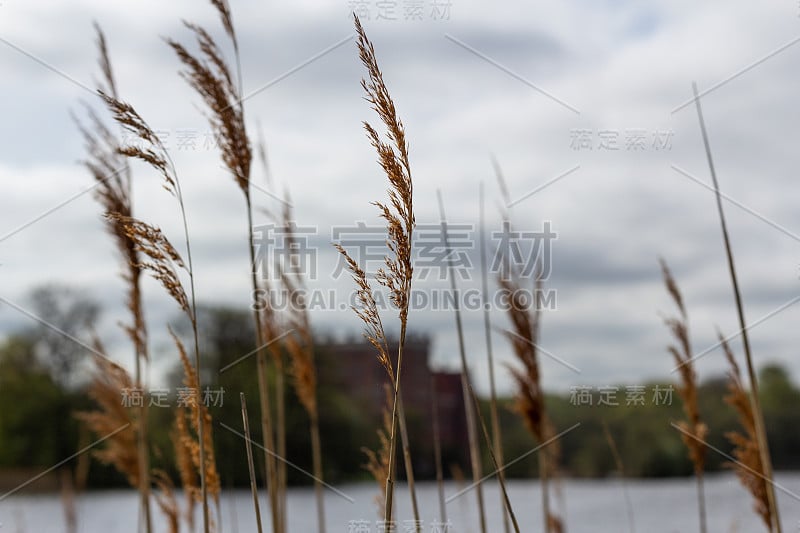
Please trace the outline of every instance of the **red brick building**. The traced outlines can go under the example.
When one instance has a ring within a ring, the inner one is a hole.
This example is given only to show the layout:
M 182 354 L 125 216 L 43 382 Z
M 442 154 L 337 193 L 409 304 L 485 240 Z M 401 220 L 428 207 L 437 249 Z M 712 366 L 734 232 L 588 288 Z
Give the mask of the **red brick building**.
M 434 476 L 433 439 L 433 418 L 434 390 L 436 394 L 441 442 L 445 468 L 454 461 L 460 462 L 467 457 L 467 431 L 460 373 L 441 372 L 432 370 L 429 363 L 430 341 L 429 337 L 409 335 L 406 339 L 401 378 L 401 387 L 409 430 L 410 445 L 414 459 L 415 473 L 421 478 Z M 374 347 L 363 338 L 353 341 L 328 343 L 321 346 L 332 363 L 331 368 L 335 370 L 335 375 L 325 376 L 326 381 L 330 381 L 349 394 L 362 411 L 377 428 L 381 422 L 381 414 L 385 401 L 384 384 L 389 383 L 386 371 L 378 361 Z M 396 367 L 397 341 L 389 342 L 392 361 Z

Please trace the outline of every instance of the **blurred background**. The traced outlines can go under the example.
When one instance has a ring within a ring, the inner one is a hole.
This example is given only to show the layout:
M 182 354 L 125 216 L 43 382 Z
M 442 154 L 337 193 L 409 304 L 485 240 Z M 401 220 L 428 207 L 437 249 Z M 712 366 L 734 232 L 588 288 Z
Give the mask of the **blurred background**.
M 667 260 L 684 294 L 700 382 L 700 402 L 714 446 L 730 450 L 724 433 L 736 427 L 735 413 L 722 402 L 727 368 L 715 330 L 735 336 L 738 327 L 711 182 L 690 88 L 697 81 L 728 219 L 777 470 L 799 467 L 797 338 L 800 217 L 795 207 L 797 111 L 800 10 L 796 2 L 600 2 L 348 1 L 265 3 L 233 0 L 231 5 L 241 53 L 247 126 L 267 154 L 254 171 L 258 260 L 269 264 L 299 257 L 306 278 L 318 354 L 326 475 L 334 482 L 366 479 L 360 446 L 374 446 L 380 413 L 369 405 L 381 383 L 376 363 L 360 340 L 361 324 L 351 311 L 353 284 L 330 242 L 340 242 L 374 271 L 384 252 L 377 211 L 368 202 L 385 197 L 385 180 L 360 121 L 375 119 L 361 89 L 352 13 L 357 13 L 371 38 L 410 142 L 418 230 L 416 301 L 408 326 L 418 342 L 417 368 L 447 396 L 449 380 L 459 368 L 456 333 L 447 293 L 436 193 L 441 190 L 451 227 L 473 378 L 482 397 L 490 391 L 480 305 L 480 235 L 485 235 L 491 268 L 506 209 L 521 234 L 521 265 L 538 258 L 546 264 L 540 346 L 542 381 L 556 428 L 583 427 L 563 440 L 563 469 L 572 477 L 603 477 L 617 470 L 601 426 L 605 419 L 618 441 L 627 476 L 689 476 L 693 468 L 670 421 L 680 418 L 680 402 L 657 393 L 677 384 L 664 317 L 675 312 L 662 283 L 659 258 Z M 118 323 L 127 319 L 120 265 L 93 196 L 95 182 L 80 164 L 85 149 L 72 116 L 102 107 L 93 89 L 99 77 L 93 22 L 105 30 L 121 99 L 133 104 L 167 146 L 182 180 L 193 247 L 209 387 L 229 393 L 211 412 L 221 420 L 239 421 L 238 391 L 256 391 L 252 360 L 222 374 L 218 371 L 252 351 L 246 218 L 240 194 L 223 165 L 197 96 L 179 76 L 180 64 L 163 38 L 191 39 L 181 19 L 197 22 L 224 36 L 213 6 L 190 1 L 109 3 L 2 0 L 0 4 L 0 117 L 0 198 L 0 494 L 91 442 L 72 414 L 92 407 L 85 390 L 93 368 L 84 344 L 99 336 L 113 359 L 130 370 L 131 348 Z M 153 354 L 144 379 L 150 391 L 165 390 L 172 406 L 183 378 L 165 324 L 186 332 L 174 303 L 148 278 L 142 285 Z M 513 353 L 501 331 L 509 326 L 493 278 L 489 273 L 497 381 L 508 459 L 529 450 L 533 442 L 511 409 Z M 181 221 L 157 174 L 134 163 L 133 200 L 137 216 L 158 225 L 176 244 L 182 243 Z M 247 483 L 238 436 L 218 432 L 219 470 L 232 486 Z M 421 478 L 431 477 L 428 397 L 410 408 Z M 307 420 L 292 396 L 287 435 L 298 465 L 308 467 Z M 291 204 L 302 250 L 287 251 L 270 215 Z M 467 465 L 463 426 L 455 421 L 445 453 L 449 477 Z M 95 461 L 86 461 L 89 487 L 123 487 L 124 478 Z M 153 440 L 167 445 L 171 409 L 152 409 Z M 458 421 L 463 405 L 457 386 L 446 418 Z M 513 466 L 513 477 L 536 475 L 535 460 Z M 480 226 L 479 187 L 485 188 L 486 218 Z M 708 469 L 720 470 L 726 457 L 711 453 Z M 36 483 L 58 487 L 56 473 Z M 740 337 L 731 337 L 732 348 L 741 357 Z M 293 471 L 292 483 L 305 484 L 309 479 Z M 502 195 L 497 173 L 503 176 L 508 196 Z

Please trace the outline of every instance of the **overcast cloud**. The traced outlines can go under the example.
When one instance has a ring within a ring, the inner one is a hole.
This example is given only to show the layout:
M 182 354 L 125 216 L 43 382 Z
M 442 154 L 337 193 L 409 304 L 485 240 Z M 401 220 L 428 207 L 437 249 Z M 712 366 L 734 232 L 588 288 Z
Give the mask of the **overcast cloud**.
M 558 234 L 552 250 L 552 274 L 545 285 L 557 293 L 557 309 L 545 311 L 542 324 L 543 370 L 546 388 L 565 390 L 574 384 L 629 385 L 668 375 L 673 363 L 665 349 L 669 339 L 659 314 L 673 310 L 661 285 L 658 257 L 667 258 L 684 293 L 689 310 L 696 353 L 715 343 L 715 325 L 732 334 L 738 326 L 695 108 L 688 104 L 693 79 L 698 82 L 721 185 L 749 323 L 758 322 L 799 296 L 800 220 L 795 191 L 800 83 L 800 9 L 795 1 L 762 2 L 482 2 L 451 0 L 448 15 L 431 16 L 433 1 L 426 1 L 421 21 L 403 20 L 408 2 L 396 1 L 396 20 L 377 20 L 379 2 L 361 2 L 371 13 L 363 20 L 410 138 L 418 223 L 438 223 L 436 189 L 442 189 L 451 223 L 477 223 L 479 182 L 486 183 L 489 229 L 499 229 L 499 197 L 490 155 L 501 163 L 513 200 L 512 218 L 519 229 L 538 230 L 547 219 Z M 180 19 L 200 22 L 224 39 L 212 6 L 197 1 L 139 2 L 4 0 L 0 1 L 0 117 L 0 192 L 4 201 L 0 221 L 0 296 L 26 308 L 29 289 L 49 281 L 72 284 L 104 303 L 107 338 L 121 340 L 114 323 L 125 318 L 117 261 L 91 194 L 78 195 L 93 183 L 77 162 L 84 154 L 69 111 L 80 111 L 81 100 L 98 105 L 91 92 L 97 72 L 92 20 L 105 29 L 121 93 L 158 130 L 164 131 L 183 182 L 196 260 L 199 299 L 246 308 L 249 299 L 245 216 L 241 194 L 206 141 L 199 100 L 177 74 L 178 62 L 161 38 L 190 39 Z M 329 247 L 332 227 L 379 223 L 370 202 L 384 197 L 386 185 L 360 122 L 374 119 L 358 85 L 362 74 L 348 14 L 353 2 L 263 2 L 231 0 L 242 52 L 248 127 L 260 124 L 268 147 L 274 194 L 290 191 L 298 224 L 316 227 L 317 277 L 312 288 L 349 290 L 348 278 L 330 279 L 338 258 Z M 788 306 L 751 329 L 756 362 L 781 361 L 798 378 L 797 328 L 800 306 Z M 134 203 L 139 217 L 159 225 L 178 243 L 182 240 L 174 202 L 147 168 L 135 166 Z M 411 329 L 434 336 L 434 364 L 454 368 L 457 351 L 452 312 L 422 311 L 411 316 Z M 361 328 L 351 311 L 316 311 L 312 318 L 320 331 L 356 333 Z M 175 307 L 153 283 L 146 284 L 150 330 L 174 315 Z M 0 335 L 31 324 L 29 318 L 0 303 Z M 469 346 L 483 347 L 481 313 L 465 312 Z M 697 363 L 702 378 L 724 371 L 723 355 L 715 349 Z M 487 390 L 484 353 L 479 348 L 470 352 L 481 390 Z M 180 129 L 198 132 L 194 150 L 176 146 Z M 603 131 L 618 134 L 618 151 L 599 149 Z M 642 130 L 645 143 L 636 151 L 625 146 L 630 130 Z M 513 362 L 505 342 L 494 335 L 498 360 Z M 577 130 L 587 130 L 592 149 L 574 143 Z M 253 192 L 259 205 L 276 206 L 269 193 Z M 505 317 L 497 311 L 491 318 L 499 329 L 506 327 Z M 500 372 L 502 389 L 511 387 L 505 371 Z M 60 204 L 65 204 L 25 228 L 20 228 Z M 127 348 L 120 342 L 113 344 L 121 359 Z M 444 283 L 428 281 L 421 288 L 447 287 Z

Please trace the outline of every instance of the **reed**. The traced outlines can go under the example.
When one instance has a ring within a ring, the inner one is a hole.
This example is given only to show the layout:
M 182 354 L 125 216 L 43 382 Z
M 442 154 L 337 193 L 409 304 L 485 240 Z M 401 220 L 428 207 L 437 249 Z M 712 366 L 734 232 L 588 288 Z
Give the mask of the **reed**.
M 540 445 L 548 442 L 555 433 L 546 411 L 545 396 L 542 386 L 538 360 L 538 344 L 541 310 L 536 296 L 542 289 L 541 263 L 534 264 L 533 290 L 533 311 L 525 301 L 522 289 L 525 281 L 516 265 L 512 263 L 510 249 L 498 250 L 502 258 L 501 268 L 497 274 L 497 282 L 500 290 L 508 299 L 508 316 L 513 328 L 505 333 L 522 368 L 508 367 L 517 389 L 513 408 L 522 419 L 525 425 Z M 558 533 L 565 530 L 562 519 L 551 511 L 549 486 L 551 477 L 555 477 L 560 451 L 557 441 L 551 441 L 538 452 L 539 473 L 542 489 L 542 507 L 545 533 Z M 493 158 L 493 163 L 498 184 L 505 206 L 511 205 L 509 193 L 499 164 Z M 501 209 L 505 231 L 511 231 L 511 224 L 506 207 Z
M 718 331 L 718 338 L 730 367 L 728 374 L 728 393 L 723 400 L 736 411 L 743 431 L 729 431 L 725 436 L 734 447 L 733 454 L 735 461 L 726 462 L 725 466 L 734 470 L 741 483 L 752 495 L 754 503 L 754 509 L 770 532 L 775 531 L 773 517 L 768 495 L 768 487 L 771 482 L 767 476 L 762 462 L 756 425 L 755 416 L 748 392 L 743 383 L 739 367 L 727 341 Z
M 236 62 L 236 83 L 233 73 L 220 48 L 208 31 L 201 26 L 185 22 L 186 27 L 194 33 L 200 53 L 195 55 L 177 41 L 171 39 L 167 42 L 184 66 L 181 75 L 202 99 L 207 109 L 208 122 L 219 144 L 222 161 L 244 196 L 247 215 L 251 286 L 253 302 L 252 310 L 255 329 L 262 437 L 265 453 L 265 479 L 270 502 L 273 532 L 285 532 L 285 488 L 286 472 L 284 463 L 275 459 L 273 452 L 285 457 L 285 437 L 283 377 L 282 359 L 277 357 L 276 390 L 278 426 L 276 436 L 272 416 L 272 405 L 268 374 L 267 354 L 263 347 L 272 340 L 265 335 L 265 324 L 272 320 L 272 315 L 264 316 L 265 311 L 255 303 L 261 287 L 257 275 L 253 229 L 253 208 L 250 189 L 252 158 L 251 143 L 247 132 L 242 94 L 242 73 L 238 42 L 229 5 L 226 0 L 211 0 L 218 13 L 223 27 L 232 45 Z
M 484 333 L 490 389 L 490 420 L 492 431 L 492 441 L 498 464 L 502 467 L 505 463 L 504 459 L 502 434 L 499 421 L 492 340 L 491 331 L 487 257 L 487 246 L 485 240 L 485 218 L 484 187 L 482 181 L 479 188 L 479 238 L 481 273 L 481 302 L 483 314 Z M 509 532 L 510 525 L 507 511 L 503 508 L 503 525 L 505 533 Z M 501 467 L 498 471 L 498 478 L 504 482 L 505 478 L 505 469 Z M 503 500 L 502 487 L 501 488 L 501 501 Z
M 325 522 L 322 454 L 319 421 L 319 412 L 317 398 L 317 371 L 314 359 L 314 341 L 309 318 L 308 310 L 300 293 L 305 286 L 302 272 L 289 270 L 281 273 L 282 283 L 287 293 L 287 300 L 297 304 L 290 307 L 290 314 L 288 318 L 288 328 L 296 334 L 284 338 L 290 362 L 290 370 L 296 395 L 309 417 L 309 430 L 312 448 L 312 457 L 318 529 L 319 533 L 325 533 Z M 283 214 L 283 227 L 286 228 L 285 244 L 288 249 L 293 249 L 296 238 L 293 228 L 290 204 L 287 197 Z
M 218 508 L 221 488 L 220 480 L 216 467 L 212 434 L 212 417 L 199 397 L 200 383 L 196 369 L 191 364 L 184 345 L 172 330 L 168 328 L 179 355 L 184 374 L 184 385 L 189 394 L 183 401 L 183 406 L 179 397 L 176 418 L 176 434 L 180 441 L 182 459 L 180 462 L 181 470 L 192 468 L 197 475 L 189 475 L 182 471 L 181 478 L 194 479 L 198 476 L 204 484 L 200 488 L 199 495 L 196 491 L 187 491 L 202 503 L 206 504 L 205 499 L 209 496 L 213 498 Z M 213 520 L 208 516 L 206 506 L 204 516 L 208 529 L 216 529 Z M 186 458 L 187 453 L 191 463 L 191 468 Z M 188 418 L 189 425 L 185 424 Z
M 441 444 L 437 387 L 435 382 L 435 378 L 432 374 L 430 387 L 432 419 L 432 432 L 434 447 L 435 473 L 436 478 L 440 520 L 442 524 L 447 524 L 447 516 L 444 485 Z
M 257 486 L 250 433 L 249 421 L 247 413 L 246 400 L 243 391 L 240 395 L 242 413 L 243 427 L 245 438 L 249 477 L 258 533 L 262 533 L 262 528 Z
M 462 370 L 461 375 L 467 421 L 474 486 L 476 490 L 479 509 L 479 518 L 482 530 L 486 531 L 485 511 L 481 484 L 482 480 L 482 468 L 480 460 L 480 449 L 475 418 L 479 419 L 487 447 L 496 472 L 501 473 L 503 465 L 499 464 L 494 451 L 492 441 L 481 412 L 477 395 L 473 388 L 467 362 L 457 284 L 452 269 L 452 263 L 448 261 L 448 275 L 454 303 L 454 311 Z M 451 257 L 451 252 L 447 231 L 447 223 L 441 191 L 437 190 L 441 222 L 442 237 L 445 250 L 445 257 Z M 504 510 L 504 514 L 510 516 L 516 533 L 519 533 L 519 527 L 510 504 L 506 489 L 504 477 L 498 476 Z
M 621 483 L 625 503 L 629 529 L 630 533 L 635 533 L 634 511 L 627 488 L 625 468 L 622 458 L 615 440 L 605 419 L 603 419 L 602 424 L 604 435 L 608 444 L 614 460 Z
M 362 446 L 362 452 L 367 456 L 367 462 L 363 467 L 373 476 L 379 487 L 379 495 L 374 499 L 377 507 L 378 516 L 384 518 L 385 505 L 387 485 L 386 480 L 389 474 L 390 454 L 391 447 L 390 442 L 392 426 L 392 419 L 390 406 L 393 398 L 392 387 L 384 383 L 385 402 L 382 409 L 382 424 L 376 431 L 379 441 L 379 445 L 377 451 Z
M 478 439 L 476 418 L 476 410 L 473 404 L 471 394 L 472 388 L 470 375 L 465 353 L 462 324 L 456 282 L 452 272 L 452 266 L 448 261 L 448 276 L 455 305 L 454 313 L 455 317 L 458 339 L 459 352 L 461 364 L 461 377 L 463 398 L 465 409 L 467 425 L 469 450 L 472 475 L 477 502 L 480 529 L 483 533 L 487 532 L 486 513 L 483 493 L 482 480 L 483 475 L 480 444 Z M 445 248 L 445 257 L 450 257 L 450 251 L 447 233 L 447 225 L 441 192 L 437 190 L 437 197 L 439 204 L 442 236 Z
M 155 498 L 157 504 L 166 518 L 169 530 L 169 533 L 179 533 L 180 529 L 180 515 L 179 506 L 174 491 L 174 486 L 168 474 L 162 470 L 158 469 L 154 469 L 151 475 L 153 482 L 160 492 L 156 493 Z
M 385 268 L 379 269 L 375 278 L 378 283 L 389 290 L 391 303 L 399 310 L 400 332 L 398 343 L 396 371 L 389 357 L 389 350 L 377 305 L 365 273 L 340 245 L 335 246 L 344 255 L 357 287 L 357 297 L 361 306 L 353 309 L 365 325 L 365 336 L 378 352 L 378 358 L 394 384 L 389 442 L 389 460 L 385 492 L 384 520 L 387 524 L 391 521 L 395 478 L 397 433 L 400 400 L 403 353 L 407 328 L 413 269 L 411 258 L 412 234 L 415 224 L 412 199 L 413 185 L 404 126 L 397 116 L 394 103 L 384 82 L 372 44 L 367 37 L 358 17 L 354 16 L 361 62 L 367 70 L 368 79 L 363 79 L 361 84 L 366 94 L 366 98 L 386 128 L 386 140 L 366 121 L 364 126 L 371 144 L 377 151 L 379 162 L 389 182 L 389 203 L 374 202 L 387 225 L 389 253 L 385 260 Z M 409 479 L 412 501 L 416 499 L 413 482 Z M 415 524 L 420 525 L 419 515 L 415 515 Z
M 764 473 L 768 481 L 766 488 L 772 526 L 777 533 L 781 533 L 782 529 L 779 516 L 779 511 L 772 481 L 773 477 L 773 471 L 764 419 L 759 397 L 759 387 L 749 341 L 749 337 L 733 254 L 723 208 L 721 195 L 697 88 L 696 83 L 693 83 L 693 92 L 707 160 L 715 192 L 716 202 L 727 261 L 735 302 L 750 386 L 750 400 L 752 408 L 755 431 L 758 442 L 760 457 Z
M 671 333 L 676 344 L 668 346 L 668 350 L 672 355 L 678 368 L 681 381 L 678 392 L 682 400 L 686 420 L 678 423 L 678 427 L 681 431 L 681 437 L 692 461 L 697 482 L 699 523 L 701 532 L 705 533 L 707 529 L 704 482 L 705 459 L 707 451 L 705 441 L 708 431 L 707 426 L 703 423 L 699 412 L 697 394 L 697 378 L 694 368 L 689 332 L 688 317 L 681 293 L 664 259 L 660 261 L 664 282 L 668 292 L 679 311 L 679 316 L 665 317 L 664 321 Z
M 134 382 L 126 370 L 106 357 L 96 356 L 94 360 L 97 369 L 88 388 L 88 394 L 97 406 L 93 411 L 81 412 L 76 415 L 95 435 L 102 436 L 111 435 L 106 439 L 104 448 L 93 451 L 93 456 L 102 463 L 111 465 L 124 476 L 131 487 L 139 487 L 140 473 L 137 440 L 137 426 L 140 422 L 134 417 L 133 408 L 125 406 L 121 400 L 125 392 L 131 391 L 134 387 Z M 105 350 L 99 339 L 94 338 L 93 347 L 95 353 L 105 355 Z
M 120 146 L 118 153 L 127 157 L 143 161 L 159 173 L 163 180 L 162 186 L 176 198 L 182 223 L 187 258 L 186 263 L 160 229 L 147 223 L 119 213 L 110 213 L 106 218 L 119 224 L 134 247 L 143 259 L 138 264 L 140 269 L 149 271 L 186 314 L 191 323 L 194 342 L 194 361 L 199 387 L 202 374 L 201 368 L 194 273 L 187 217 L 180 182 L 173 163 L 163 143 L 147 123 L 132 106 L 103 92 L 98 91 L 118 124 L 138 138 L 144 144 Z M 200 468 L 204 533 L 210 533 L 208 502 L 208 490 L 205 477 L 205 468 Z M 205 464 L 206 450 L 205 425 L 199 417 L 196 421 L 199 434 L 199 449 L 200 463 Z M 189 292 L 187 296 L 180 279 L 179 271 L 185 272 L 189 280 Z M 199 409 L 196 414 L 200 417 Z
M 96 112 L 86 104 L 85 108 L 89 124 L 84 125 L 77 117 L 73 117 L 84 141 L 86 156 L 83 164 L 97 184 L 94 196 L 106 214 L 119 213 L 125 216 L 133 216 L 131 171 L 126 158 L 119 153 L 120 143 Z M 137 390 L 143 390 L 141 365 L 149 360 L 147 344 L 147 332 L 143 309 L 140 283 L 141 273 L 138 254 L 133 244 L 127 237 L 122 227 L 113 220 L 106 218 L 105 225 L 124 264 L 122 276 L 127 288 L 126 306 L 131 316 L 132 322 L 122 327 L 134 346 L 134 384 Z M 147 403 L 143 402 L 138 408 L 137 442 L 139 463 L 138 489 L 140 496 L 140 511 L 144 521 L 144 530 L 148 533 L 152 530 L 150 498 L 149 457 L 147 430 Z M 98 89 L 118 98 L 117 88 L 106 39 L 101 27 L 95 23 L 96 43 L 98 50 L 98 63 L 103 77 Z

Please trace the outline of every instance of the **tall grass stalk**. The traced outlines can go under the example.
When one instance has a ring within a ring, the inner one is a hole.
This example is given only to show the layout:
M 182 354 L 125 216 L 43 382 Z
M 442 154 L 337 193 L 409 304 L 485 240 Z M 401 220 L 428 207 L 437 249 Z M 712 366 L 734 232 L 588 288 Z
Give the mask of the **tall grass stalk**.
M 665 261 L 661 259 L 661 266 L 663 277 L 667 290 L 679 311 L 679 316 L 664 319 L 672 334 L 675 344 L 668 346 L 668 350 L 673 356 L 678 367 L 681 383 L 677 391 L 681 397 L 686 420 L 677 424 L 682 431 L 681 437 L 688 450 L 690 459 L 693 463 L 697 486 L 698 500 L 698 514 L 701 533 L 706 533 L 707 527 L 704 482 L 704 469 L 707 450 L 705 441 L 708 429 L 701 419 L 698 404 L 698 394 L 697 377 L 694 368 L 687 311 L 680 290 Z
M 181 307 L 191 322 L 194 345 L 194 361 L 199 391 L 202 386 L 202 377 L 198 331 L 195 283 L 187 216 L 179 179 L 173 162 L 162 141 L 132 106 L 100 91 L 99 92 L 116 121 L 124 128 L 149 145 L 146 149 L 140 146 L 124 146 L 119 149 L 120 154 L 146 162 L 162 176 L 165 189 L 176 198 L 182 223 L 186 253 L 186 263 L 159 229 L 141 221 L 114 212 L 108 217 L 124 227 L 125 232 L 140 254 L 149 258 L 151 262 L 141 264 L 143 269 L 149 270 Z M 202 410 L 197 409 L 197 418 L 201 486 L 204 532 L 209 533 L 210 529 L 208 502 L 208 492 L 206 484 L 206 430 L 201 415 Z M 178 269 L 184 270 L 189 278 L 189 291 L 188 298 L 178 275 Z
M 317 512 L 318 533 L 325 533 L 325 521 L 322 454 L 319 423 L 319 411 L 317 391 L 317 370 L 314 358 L 314 341 L 307 308 L 301 294 L 305 288 L 302 269 L 293 268 L 280 274 L 288 296 L 288 301 L 297 303 L 290 307 L 288 326 L 295 335 L 287 336 L 285 341 L 290 363 L 290 369 L 296 394 L 299 400 L 309 417 L 309 428 L 312 450 L 312 461 Z M 293 249 L 297 241 L 294 232 L 290 204 L 287 199 L 283 213 L 283 226 L 286 230 L 285 244 L 288 249 Z
M 473 388 L 467 363 L 462 321 L 459 302 L 458 290 L 451 262 L 448 259 L 448 275 L 453 296 L 455 318 L 459 348 L 459 353 L 462 366 L 462 385 L 467 421 L 474 486 L 477 493 L 480 520 L 482 531 L 486 532 L 486 523 L 485 510 L 482 491 L 482 467 L 480 459 L 480 446 L 478 438 L 475 417 L 479 420 L 485 441 L 496 472 L 501 473 L 503 466 L 498 463 L 493 444 L 480 409 L 478 398 Z M 441 191 L 437 190 L 437 197 L 439 205 L 443 243 L 445 250 L 445 257 L 450 258 L 451 252 L 447 231 L 447 223 Z M 508 497 L 504 477 L 498 474 L 498 479 L 504 506 L 504 514 L 510 515 L 516 533 L 519 533 L 519 528 Z
M 271 319 L 271 315 L 266 316 L 256 303 L 260 287 L 258 282 L 254 246 L 252 205 L 250 191 L 250 181 L 252 154 L 249 138 L 246 130 L 242 92 L 242 74 L 238 42 L 227 0 L 210 0 L 219 15 L 222 25 L 232 44 L 236 61 L 236 78 L 238 83 L 234 83 L 231 71 L 216 42 L 204 28 L 188 23 L 184 23 L 195 35 L 201 56 L 193 55 L 181 44 L 173 40 L 167 42 L 186 68 L 181 74 L 201 97 L 209 110 L 209 123 L 218 138 L 223 162 L 245 197 L 248 227 L 248 237 L 253 305 L 252 307 L 257 350 L 257 364 L 262 436 L 265 452 L 266 483 L 271 507 L 271 515 L 274 533 L 283 533 L 282 480 L 286 473 L 272 455 L 275 450 L 274 433 L 268 376 L 267 356 L 263 347 L 268 340 L 262 331 L 265 321 Z M 279 395 L 279 422 L 283 420 L 280 409 L 283 405 Z M 282 393 L 282 383 L 276 383 L 276 393 Z M 278 438 L 280 442 L 284 431 L 278 428 Z M 275 380 L 283 380 L 281 375 Z
M 434 375 L 432 375 L 430 383 L 431 397 L 432 423 L 434 451 L 435 471 L 439 508 L 440 520 L 443 524 L 447 523 L 447 517 L 443 473 L 440 427 L 439 419 L 438 394 Z
M 361 84 L 366 94 L 366 98 L 386 128 L 385 139 L 368 123 L 364 123 L 365 130 L 379 157 L 379 162 L 390 183 L 389 194 L 389 204 L 374 202 L 387 224 L 389 253 L 385 259 L 385 267 L 379 270 L 375 278 L 378 283 L 388 289 L 391 302 L 399 312 L 400 332 L 398 341 L 396 365 L 392 364 L 388 351 L 388 345 L 379 312 L 366 274 L 341 246 L 337 244 L 337 249 L 345 258 L 358 288 L 357 298 L 360 306 L 353 309 L 366 326 L 365 336 L 378 352 L 378 357 L 393 383 L 392 415 L 390 424 L 388 470 L 385 487 L 384 522 L 389 524 L 393 515 L 393 500 L 395 479 L 398 424 L 403 356 L 408 322 L 409 305 L 413 272 L 411 257 L 412 235 L 415 224 L 413 208 L 413 185 L 404 126 L 397 116 L 395 107 L 384 81 L 373 48 L 358 18 L 354 16 L 361 62 L 367 70 L 368 80 L 363 78 Z M 419 517 L 414 516 L 418 528 L 420 523 Z
M 630 533 L 635 533 L 635 529 L 634 512 L 626 482 L 626 477 L 624 464 L 616 442 L 608 426 L 607 420 L 603 419 L 602 424 L 604 435 L 608 444 L 614 460 L 620 480 L 622 490 L 625 503 L 629 529 Z
M 448 259 L 448 276 L 453 295 L 455 320 L 458 337 L 458 342 L 461 365 L 461 373 L 462 391 L 466 417 L 471 468 L 475 494 L 476 494 L 480 531 L 486 533 L 487 529 L 486 516 L 482 481 L 483 473 L 480 443 L 478 439 L 477 426 L 475 419 L 476 411 L 471 396 L 471 380 L 464 347 L 462 321 L 455 278 L 451 270 L 451 265 L 449 261 L 450 251 L 447 233 L 447 225 L 441 192 L 437 189 L 437 198 L 439 203 L 442 237 L 445 249 L 445 255 Z
M 550 466 L 555 474 L 559 454 L 558 443 L 551 439 L 555 432 L 547 414 L 544 391 L 542 387 L 538 356 L 538 341 L 541 316 L 541 307 L 537 298 L 533 299 L 533 312 L 529 310 L 530 304 L 522 296 L 524 279 L 517 265 L 511 263 L 511 249 L 499 250 L 503 261 L 497 280 L 501 291 L 508 296 L 508 314 L 513 329 L 506 332 L 514 353 L 524 368 L 520 369 L 508 366 L 517 388 L 515 408 L 534 437 L 542 447 L 538 454 L 539 474 L 541 482 L 541 493 L 545 533 L 560 533 L 564 528 L 561 518 L 551 512 L 550 501 Z M 499 164 L 493 159 L 497 181 L 505 206 L 511 205 L 510 196 Z M 540 294 L 542 285 L 542 265 L 538 261 L 534 266 L 533 295 Z M 502 210 L 504 231 L 511 232 L 511 226 L 508 208 L 504 206 Z
M 120 213 L 126 216 L 133 216 L 131 171 L 127 159 L 119 154 L 119 144 L 115 137 L 95 113 L 87 107 L 90 126 L 85 126 L 76 118 L 76 122 L 85 141 L 87 156 L 84 165 L 97 182 L 96 198 L 106 213 Z M 141 365 L 149 360 L 147 346 L 147 333 L 143 309 L 140 283 L 141 271 L 137 250 L 127 237 L 123 228 L 113 220 L 106 218 L 106 228 L 113 239 L 120 257 L 125 264 L 122 276 L 127 286 L 127 309 L 131 313 L 132 323 L 123 327 L 134 347 L 134 384 L 139 391 L 143 389 Z M 138 408 L 138 422 L 136 428 L 139 469 L 138 488 L 140 499 L 140 518 L 147 533 L 152 531 L 150 496 L 149 456 L 147 430 L 147 402 L 142 402 Z M 94 23 L 98 52 L 98 62 L 104 83 L 97 88 L 106 92 L 114 98 L 118 98 L 117 87 L 105 36 L 99 24 Z
M 497 460 L 501 467 L 498 472 L 498 478 L 505 479 L 503 446 L 502 435 L 499 423 L 498 410 L 491 329 L 488 278 L 487 255 L 487 246 L 485 240 L 485 206 L 484 185 L 481 181 L 479 188 L 479 224 L 480 236 L 479 241 L 480 251 L 482 300 L 484 332 L 490 389 L 490 420 L 492 431 L 492 441 Z M 503 519 L 504 531 L 508 533 L 510 525 L 508 515 L 503 506 Z M 501 490 L 501 503 L 503 497 Z
M 739 368 L 732 351 L 725 337 L 718 330 L 718 339 L 730 366 L 728 374 L 728 394 L 723 398 L 725 402 L 736 410 L 743 431 L 730 431 L 724 435 L 734 447 L 732 454 L 735 459 L 724 464 L 735 471 L 741 483 L 752 495 L 754 502 L 754 509 L 763 521 L 768 531 L 774 533 L 774 524 L 768 499 L 768 478 L 765 477 L 760 455 L 758 440 L 755 427 L 755 418 L 751 401 L 742 380 Z
M 397 398 L 398 422 L 398 427 L 400 432 L 403 457 L 407 483 L 408 483 L 413 516 L 415 521 L 415 532 L 421 533 L 423 525 L 420 519 L 419 508 L 416 493 L 416 487 L 413 469 L 412 457 L 410 449 L 409 437 L 406 424 L 406 417 L 402 395 L 400 393 Z
M 248 470 L 256 520 L 257 528 L 258 533 L 262 533 L 262 527 L 259 503 L 252 448 L 249 422 L 246 403 L 245 394 L 241 391 L 240 396 L 243 424 L 243 428 L 245 436 L 246 450 L 248 465 Z
M 759 387 L 752 356 L 747 325 L 729 236 L 717 177 L 696 83 L 693 82 L 693 92 L 706 155 L 713 183 L 723 239 L 736 307 L 750 385 L 750 396 L 754 417 L 755 428 L 764 474 L 768 480 L 766 489 L 772 523 L 776 533 L 782 533 L 778 507 L 773 484 L 773 470 L 764 420 L 759 397 Z

